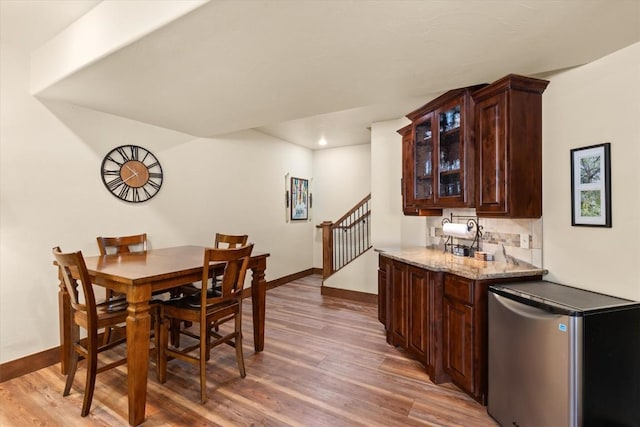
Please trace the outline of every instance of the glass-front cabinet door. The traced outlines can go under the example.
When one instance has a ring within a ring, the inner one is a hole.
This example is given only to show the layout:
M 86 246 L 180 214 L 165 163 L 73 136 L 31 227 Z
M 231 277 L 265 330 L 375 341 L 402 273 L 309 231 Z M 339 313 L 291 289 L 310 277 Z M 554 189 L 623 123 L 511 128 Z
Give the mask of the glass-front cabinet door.
M 416 123 L 414 134 L 414 169 L 415 173 L 414 188 L 414 200 L 420 202 L 421 205 L 432 205 L 434 200 L 434 155 L 433 114 L 429 114 L 420 122 Z
M 474 112 L 472 99 L 470 94 L 482 85 L 449 91 L 405 116 L 413 122 L 398 131 L 403 137 L 403 205 L 405 214 L 422 215 L 437 215 L 442 208 L 473 207 L 475 202 L 474 177 L 474 146 L 472 125 Z
M 465 166 L 464 161 L 464 135 L 462 123 L 463 119 L 461 115 L 461 107 L 460 103 L 455 103 L 447 106 L 437 111 L 438 125 L 438 162 L 437 189 L 437 199 L 445 203 L 448 201 L 454 202 L 460 199 L 463 193 L 464 188 L 464 170 Z

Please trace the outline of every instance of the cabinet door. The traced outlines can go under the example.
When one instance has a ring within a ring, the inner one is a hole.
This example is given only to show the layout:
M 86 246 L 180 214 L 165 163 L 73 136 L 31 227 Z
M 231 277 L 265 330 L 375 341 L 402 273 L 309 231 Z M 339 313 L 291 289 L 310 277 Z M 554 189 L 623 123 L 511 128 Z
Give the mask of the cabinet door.
M 474 308 L 470 305 L 449 297 L 445 297 L 443 303 L 443 323 L 444 347 L 443 352 L 445 372 L 450 375 L 454 383 L 468 393 L 473 394 L 475 385 L 474 380 L 473 357 L 474 353 L 473 346 L 473 322 Z
M 387 268 L 388 262 L 384 257 L 380 256 L 379 258 L 378 281 L 378 318 L 381 323 L 387 327 Z
M 426 364 L 429 359 L 429 329 L 430 307 L 430 297 L 429 272 L 415 267 L 409 266 L 407 275 L 408 289 L 409 293 L 408 304 L 409 323 L 408 328 L 408 344 L 409 350 L 417 356 L 419 360 Z
M 464 129 L 461 125 L 461 103 L 458 99 L 435 112 L 438 122 L 437 149 L 438 166 L 436 181 L 437 185 L 436 198 L 438 204 L 443 205 L 459 204 L 463 201 L 464 171 Z
M 477 195 L 476 208 L 477 213 L 498 214 L 505 214 L 507 210 L 506 194 L 507 188 L 506 172 L 509 167 L 507 156 L 506 142 L 506 114 L 507 94 L 504 92 L 484 100 L 476 104 L 476 129 L 478 157 L 478 180 L 479 186 Z
M 412 166 L 413 164 L 413 146 L 412 127 L 409 126 L 409 129 L 403 129 L 402 138 L 402 174 L 401 187 L 403 206 L 403 213 L 406 215 L 418 215 L 419 211 L 415 201 L 414 188 L 414 171 Z
M 390 318 L 391 340 L 391 344 L 405 348 L 407 344 L 408 317 L 407 310 L 408 295 L 407 284 L 405 277 L 407 269 L 405 265 L 399 262 L 394 261 L 390 264 L 390 268 L 387 272 L 390 276 L 390 294 L 388 302 L 391 305 L 390 310 L 391 320 Z
M 510 75 L 474 93 L 477 148 L 478 177 L 479 181 L 476 197 L 476 213 L 481 216 L 520 218 L 539 218 L 542 214 L 542 94 L 549 82 L 521 76 Z
M 403 176 L 405 180 L 406 205 L 415 208 L 428 208 L 434 206 L 434 182 L 433 178 L 434 168 L 434 160 L 433 131 L 432 127 L 434 114 L 430 113 L 415 121 L 412 126 L 412 131 L 403 137 Z

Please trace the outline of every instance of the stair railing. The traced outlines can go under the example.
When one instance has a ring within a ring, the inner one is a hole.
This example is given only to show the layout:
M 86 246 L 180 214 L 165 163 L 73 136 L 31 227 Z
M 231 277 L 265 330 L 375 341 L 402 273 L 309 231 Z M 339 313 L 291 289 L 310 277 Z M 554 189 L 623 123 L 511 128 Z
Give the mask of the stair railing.
M 335 222 L 329 221 L 325 221 L 316 227 L 323 229 L 323 279 L 325 279 L 351 262 L 363 253 L 371 248 L 370 237 L 370 204 L 371 194 L 369 194 L 355 206 Z

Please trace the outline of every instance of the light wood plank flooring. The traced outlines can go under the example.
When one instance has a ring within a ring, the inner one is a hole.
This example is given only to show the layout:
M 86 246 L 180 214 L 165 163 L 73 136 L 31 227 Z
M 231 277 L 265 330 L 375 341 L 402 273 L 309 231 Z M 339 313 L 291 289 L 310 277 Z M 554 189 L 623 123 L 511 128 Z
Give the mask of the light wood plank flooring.
M 253 350 L 250 300 L 244 302 L 245 359 L 248 377 L 241 380 L 235 362 L 234 349 L 224 346 L 214 349 L 208 366 L 207 381 L 209 400 L 205 405 L 200 405 L 197 371 L 194 366 L 176 360 L 169 362 L 168 380 L 164 385 L 158 384 L 152 364 L 149 374 L 146 426 L 385 426 L 496 426 L 484 408 L 451 384 L 433 386 L 420 364 L 401 350 L 388 345 L 374 305 L 320 296 L 320 276 L 310 276 L 267 291 L 265 351 L 256 354 Z M 58 364 L 0 384 L 0 426 L 127 426 L 126 366 L 99 374 L 90 415 L 85 418 L 79 417 L 86 369 L 81 363 L 71 395 L 63 399 L 64 380 Z

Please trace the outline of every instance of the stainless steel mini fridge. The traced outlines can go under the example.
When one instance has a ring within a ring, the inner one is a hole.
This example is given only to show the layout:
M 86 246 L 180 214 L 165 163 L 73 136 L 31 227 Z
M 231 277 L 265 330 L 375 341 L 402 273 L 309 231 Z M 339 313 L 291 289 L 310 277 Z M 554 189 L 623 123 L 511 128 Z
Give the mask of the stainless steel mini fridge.
M 500 425 L 515 427 L 611 426 L 640 427 L 640 303 L 545 281 L 494 285 L 489 288 L 488 339 L 488 412 Z

